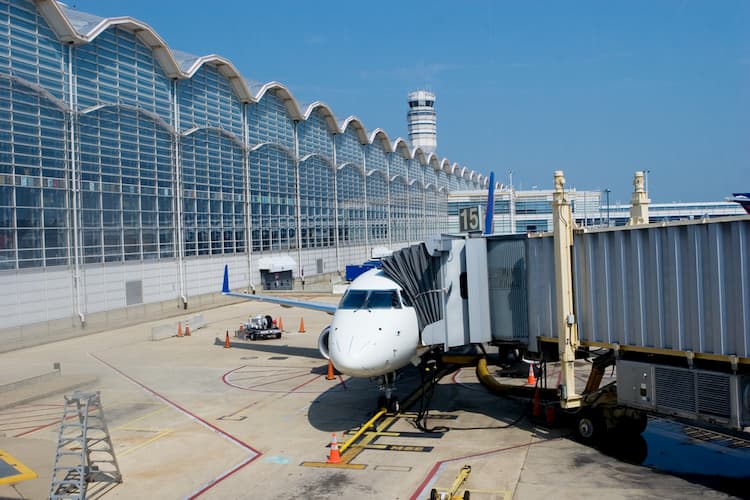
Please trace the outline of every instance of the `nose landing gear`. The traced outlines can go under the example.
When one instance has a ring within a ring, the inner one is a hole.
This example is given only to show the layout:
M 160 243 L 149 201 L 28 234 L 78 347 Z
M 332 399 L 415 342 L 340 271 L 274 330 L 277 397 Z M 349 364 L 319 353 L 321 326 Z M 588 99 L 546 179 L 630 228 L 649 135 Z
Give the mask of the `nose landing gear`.
M 377 410 L 384 408 L 388 411 L 394 413 L 398 413 L 400 410 L 400 402 L 398 397 L 393 394 L 396 389 L 395 385 L 396 375 L 395 371 L 382 376 L 381 379 L 379 388 L 385 393 L 379 397 L 377 403 Z

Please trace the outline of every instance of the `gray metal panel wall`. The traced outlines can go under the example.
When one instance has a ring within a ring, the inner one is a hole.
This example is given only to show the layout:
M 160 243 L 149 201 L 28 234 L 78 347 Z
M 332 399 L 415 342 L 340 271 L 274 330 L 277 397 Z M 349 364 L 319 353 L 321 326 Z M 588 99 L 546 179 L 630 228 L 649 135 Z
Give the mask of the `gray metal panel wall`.
M 500 239 L 487 239 L 487 272 L 492 332 L 492 338 L 496 340 L 526 342 L 528 338 L 527 278 L 526 267 L 526 247 L 525 240 L 516 238 L 510 239 L 506 238 Z
M 695 352 L 750 357 L 750 220 L 742 218 L 730 221 L 653 226 L 576 234 L 574 250 L 574 276 L 579 333 L 582 340 Z M 553 253 L 541 243 L 541 253 L 533 262 L 542 269 L 533 269 L 529 261 L 529 280 L 532 284 L 532 274 L 541 279 L 540 273 Z M 537 295 L 529 295 L 530 319 L 532 306 L 536 309 L 547 307 L 544 303 L 535 304 L 547 283 L 538 284 Z M 534 250 L 530 239 L 530 254 Z
M 526 240 L 528 329 L 530 341 L 538 337 L 557 337 L 557 326 L 555 292 L 554 254 L 554 242 L 552 237 L 537 237 Z M 531 342 L 529 348 L 535 350 L 537 342 Z
M 468 238 L 465 242 L 465 249 L 468 295 L 467 305 L 468 309 L 469 336 L 471 343 L 487 342 L 491 340 L 490 295 L 488 288 L 488 269 L 487 240 L 483 238 Z

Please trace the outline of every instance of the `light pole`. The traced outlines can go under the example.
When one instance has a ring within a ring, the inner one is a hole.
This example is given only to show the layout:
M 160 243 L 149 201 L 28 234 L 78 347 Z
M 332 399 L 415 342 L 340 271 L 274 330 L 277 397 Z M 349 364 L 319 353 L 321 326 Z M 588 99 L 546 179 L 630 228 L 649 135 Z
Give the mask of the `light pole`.
M 649 171 L 651 170 L 647 169 L 645 170 L 644 171 L 644 189 L 648 195 L 648 174 L 651 172 Z
M 608 188 L 604 189 L 606 196 L 607 217 L 607 227 L 610 227 L 610 197 L 609 197 L 611 190 Z

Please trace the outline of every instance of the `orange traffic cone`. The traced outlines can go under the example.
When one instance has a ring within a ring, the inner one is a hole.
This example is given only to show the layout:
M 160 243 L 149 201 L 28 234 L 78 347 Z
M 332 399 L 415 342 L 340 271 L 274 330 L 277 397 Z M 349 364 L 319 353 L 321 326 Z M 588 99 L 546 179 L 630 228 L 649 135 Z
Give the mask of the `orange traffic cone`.
M 333 464 L 337 463 L 341 463 L 341 458 L 338 445 L 337 438 L 335 432 L 332 435 L 332 440 L 330 444 L 330 453 L 328 458 L 327 463 L 331 463 Z
M 190 331 L 189 321 L 186 321 L 185 334 L 183 335 L 187 336 L 191 336 Z
M 224 348 L 229 348 L 231 347 L 228 330 L 227 330 L 225 339 Z
M 178 322 L 177 337 L 183 337 L 183 332 L 181 322 Z
M 304 320 L 301 316 L 300 320 L 299 333 L 305 333 Z
M 536 385 L 536 378 L 534 374 L 534 370 L 533 363 L 529 363 L 529 370 L 527 382 L 527 385 Z
M 281 316 L 280 316 L 278 320 L 278 328 L 282 331 L 284 331 L 283 322 L 283 320 Z
M 334 380 L 335 378 L 334 372 L 334 368 L 331 360 L 329 358 L 328 363 L 328 368 L 326 380 Z

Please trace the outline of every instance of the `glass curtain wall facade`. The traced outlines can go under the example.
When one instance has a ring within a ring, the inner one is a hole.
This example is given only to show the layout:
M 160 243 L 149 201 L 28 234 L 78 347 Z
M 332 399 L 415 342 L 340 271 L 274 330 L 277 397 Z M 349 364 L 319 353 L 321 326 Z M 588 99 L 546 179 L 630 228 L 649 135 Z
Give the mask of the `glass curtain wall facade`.
M 0 270 L 117 262 L 171 260 L 211 255 L 228 255 L 342 247 L 403 246 L 433 233 L 448 230 L 447 192 L 456 189 L 483 189 L 481 175 L 469 183 L 460 173 L 465 170 L 428 157 L 399 138 L 394 145 L 381 131 L 371 138 L 356 118 L 336 122 L 330 109 L 318 103 L 303 109 L 282 84 L 265 84 L 254 93 L 229 62 L 215 56 L 198 58 L 152 43 L 158 36 L 150 27 L 131 18 L 109 20 L 77 12 L 61 4 L 20 0 L 0 0 L 0 27 L 7 35 L 0 38 Z

